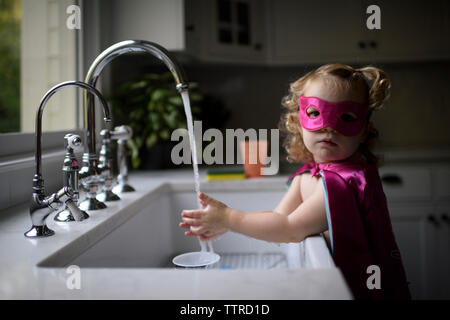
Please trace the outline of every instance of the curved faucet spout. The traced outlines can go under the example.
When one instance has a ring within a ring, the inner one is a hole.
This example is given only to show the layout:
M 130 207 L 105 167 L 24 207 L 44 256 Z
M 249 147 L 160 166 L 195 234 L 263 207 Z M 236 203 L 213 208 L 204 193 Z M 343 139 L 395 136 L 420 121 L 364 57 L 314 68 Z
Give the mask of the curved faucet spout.
M 72 205 L 75 194 L 71 187 L 65 187 L 46 198 L 44 194 L 44 182 L 41 171 L 42 165 L 42 151 L 41 147 L 42 133 L 42 120 L 43 112 L 48 101 L 57 91 L 67 86 L 76 86 L 81 87 L 96 95 L 100 100 L 104 108 L 106 121 L 110 121 L 111 117 L 109 108 L 101 93 L 93 87 L 80 81 L 67 81 L 59 84 L 50 89 L 44 96 L 41 101 L 36 114 L 36 125 L 35 130 L 36 142 L 35 161 L 36 169 L 33 181 L 33 192 L 30 207 L 30 216 L 32 223 L 31 229 L 26 232 L 24 236 L 31 238 L 50 236 L 55 233 L 47 227 L 45 223 L 46 218 L 51 212 L 59 210 L 60 207 L 65 204 Z
M 158 44 L 142 40 L 127 40 L 115 44 L 103 51 L 94 61 L 89 69 L 85 79 L 85 82 L 95 87 L 99 76 L 103 68 L 113 59 L 123 54 L 136 52 L 147 53 L 160 59 L 168 68 L 174 77 L 176 84 L 176 89 L 180 92 L 188 90 L 188 85 L 181 67 L 174 58 L 170 56 L 169 52 L 164 48 Z M 95 121 L 94 98 L 92 94 L 88 93 L 85 95 L 84 112 L 84 125 L 87 130 L 88 139 L 87 143 L 89 154 L 95 154 L 96 143 L 95 138 Z
M 42 180 L 41 167 L 42 160 L 41 156 L 42 152 L 41 148 L 42 134 L 42 117 L 44 109 L 49 99 L 57 92 L 63 88 L 69 86 L 77 86 L 82 88 L 93 94 L 98 97 L 102 104 L 104 110 L 105 116 L 104 120 L 108 122 L 111 121 L 111 113 L 106 101 L 100 92 L 94 87 L 90 85 L 80 81 L 67 81 L 59 84 L 53 87 L 45 94 L 40 103 L 36 116 L 35 132 L 36 140 L 36 145 L 35 162 L 36 164 L 35 179 L 33 187 L 36 191 L 43 188 L 41 180 Z

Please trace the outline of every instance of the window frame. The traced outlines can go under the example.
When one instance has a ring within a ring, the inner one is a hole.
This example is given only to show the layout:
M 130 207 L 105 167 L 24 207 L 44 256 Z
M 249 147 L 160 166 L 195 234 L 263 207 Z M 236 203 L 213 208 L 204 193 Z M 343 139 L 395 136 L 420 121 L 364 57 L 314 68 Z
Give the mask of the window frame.
M 27 155 L 35 152 L 36 138 L 34 133 L 2 133 L 0 136 L 0 165 L 3 159 L 23 155 Z M 63 146 L 63 139 L 65 134 L 70 133 L 82 134 L 84 131 L 78 128 L 68 130 L 45 132 L 42 133 L 42 150 L 45 151 L 54 150 Z
M 27 159 L 29 159 L 30 155 L 35 153 L 35 145 L 36 143 L 35 132 L 13 132 L 9 133 L 0 133 L 0 168 L 15 162 L 23 163 Z M 42 132 L 42 155 L 49 152 L 53 154 L 59 149 L 63 152 L 64 139 L 65 134 L 70 133 L 79 134 L 84 141 L 83 116 L 83 111 L 81 106 L 83 91 L 77 89 L 76 100 L 76 127 L 69 129 L 53 131 L 46 131 Z M 83 36 L 83 29 L 78 30 L 74 30 L 75 34 L 75 52 L 76 80 L 84 81 Z M 83 0 L 75 0 L 76 5 L 80 6 L 83 13 Z M 37 110 L 39 101 L 36 101 L 36 112 Z
M 5 209 L 27 202 L 32 192 L 31 183 L 36 167 L 35 160 L 36 138 L 34 125 L 31 132 L 20 132 L 0 133 L 0 213 L 9 212 Z M 64 136 L 68 133 L 78 134 L 85 142 L 85 131 L 83 121 L 83 110 L 82 106 L 83 96 L 83 90 L 77 89 L 75 96 L 75 123 L 73 128 L 53 131 L 44 131 L 42 134 L 42 156 L 43 174 L 45 181 L 45 185 L 46 195 L 55 192 L 61 188 L 62 184 L 62 178 L 61 169 L 63 165 L 63 159 L 66 152 L 64 146 Z M 75 79 L 64 79 L 60 81 L 84 79 L 84 51 L 83 34 L 84 32 L 83 27 L 79 30 L 74 30 L 75 34 Z M 32 101 L 33 106 L 32 113 L 36 112 L 39 105 L 39 101 Z M 83 10 L 83 0 L 76 0 L 76 4 Z M 77 154 L 78 158 L 82 154 Z

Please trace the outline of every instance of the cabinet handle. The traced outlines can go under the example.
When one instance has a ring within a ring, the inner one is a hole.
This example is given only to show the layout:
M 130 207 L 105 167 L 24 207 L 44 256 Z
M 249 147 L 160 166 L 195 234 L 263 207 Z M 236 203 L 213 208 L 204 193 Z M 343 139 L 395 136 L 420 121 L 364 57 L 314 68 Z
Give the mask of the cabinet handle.
M 185 31 L 190 32 L 195 31 L 195 25 L 191 24 L 192 25 L 186 25 L 185 30 Z
M 399 175 L 395 174 L 384 174 L 381 179 L 382 181 L 383 182 L 390 185 L 401 185 L 403 184 L 403 180 L 402 179 Z
M 366 47 L 366 43 L 362 41 L 360 41 L 359 40 L 358 45 L 360 49 L 365 49 Z
M 449 224 L 450 220 L 449 216 L 445 213 L 444 212 L 441 216 L 442 221 L 448 224 Z
M 427 220 L 435 226 L 437 227 L 439 226 L 439 222 L 438 221 L 434 215 L 430 214 L 429 216 L 428 214 Z
M 377 43 L 374 41 L 370 41 L 369 44 L 370 47 L 374 49 L 378 48 L 377 47 Z
M 261 43 L 257 43 L 254 45 L 254 49 L 257 51 L 260 51 L 262 48 L 262 44 Z

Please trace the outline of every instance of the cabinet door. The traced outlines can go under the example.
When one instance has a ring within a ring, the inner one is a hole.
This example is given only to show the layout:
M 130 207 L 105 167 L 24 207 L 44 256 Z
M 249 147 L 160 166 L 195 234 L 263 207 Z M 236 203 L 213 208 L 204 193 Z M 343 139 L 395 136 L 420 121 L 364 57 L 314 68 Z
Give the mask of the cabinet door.
M 414 201 L 430 201 L 432 197 L 432 179 L 431 170 L 429 167 L 422 165 L 387 165 L 379 168 L 379 172 L 382 182 L 384 191 L 389 202 L 390 201 L 403 201 L 407 202 Z
M 433 169 L 434 178 L 435 182 L 435 191 L 434 198 L 439 201 L 450 201 L 450 167 L 449 163 L 444 165 L 436 165 Z
M 378 62 L 383 61 L 407 61 L 437 59 L 449 59 L 449 24 L 447 20 L 449 19 L 449 5 L 447 0 L 424 1 L 384 1 L 377 1 L 381 14 L 381 29 L 377 30 L 366 30 L 365 38 L 367 42 L 372 44 L 374 48 L 369 48 L 373 60 Z M 363 0 L 365 8 L 372 3 L 372 1 Z
M 206 61 L 260 63 L 264 63 L 266 49 L 264 43 L 266 1 L 248 0 L 192 0 L 186 2 L 186 22 L 187 32 L 186 36 L 188 51 Z
M 319 0 L 313 1 L 299 1 L 291 0 L 281 1 L 271 0 L 269 6 L 268 15 L 270 28 L 269 32 L 270 46 L 270 63 L 275 64 L 306 63 L 315 63 L 335 61 L 353 61 L 363 54 L 358 45 L 358 40 L 363 35 L 365 26 L 364 17 L 365 13 L 361 9 L 361 2 L 352 0 L 330 1 Z
M 436 292 L 435 283 L 435 267 L 434 263 L 436 255 L 435 245 L 437 241 L 434 226 L 427 218 L 434 212 L 432 206 L 400 206 L 390 205 L 389 208 L 393 230 L 399 247 L 407 276 L 411 293 L 413 299 L 426 299 L 431 297 Z
M 445 205 L 439 205 L 435 211 L 436 215 L 435 216 L 438 222 L 437 227 L 437 233 L 439 253 L 437 258 L 436 263 L 438 270 L 438 275 L 437 280 L 438 290 L 436 298 L 441 299 L 450 299 L 450 204 Z
M 326 63 L 333 61 L 349 63 L 367 63 L 445 59 L 450 59 L 450 4 L 447 0 L 425 1 L 413 1 L 399 0 L 393 1 L 384 0 L 375 1 L 380 10 L 381 29 L 368 29 L 367 21 L 375 12 L 367 12 L 368 7 L 374 3 L 370 0 L 312 1 L 302 1 L 288 0 L 282 1 L 270 0 L 268 13 L 269 21 L 269 62 L 273 64 Z
M 129 0 L 125 1 L 119 0 L 110 1 L 103 5 L 110 7 L 104 9 L 106 12 L 111 11 L 113 14 L 108 30 L 107 38 L 112 44 L 121 41 L 132 39 L 148 40 L 159 44 L 170 50 L 180 51 L 185 49 L 185 41 L 183 21 L 183 0 L 168 0 L 164 1 L 156 0 Z
M 450 167 L 447 163 L 446 164 L 438 165 L 433 169 L 435 185 L 434 197 L 437 201 L 438 205 L 435 212 L 435 218 L 438 222 L 438 238 L 439 254 L 436 262 L 439 270 L 438 273 L 439 293 L 437 298 L 444 299 L 450 299 Z

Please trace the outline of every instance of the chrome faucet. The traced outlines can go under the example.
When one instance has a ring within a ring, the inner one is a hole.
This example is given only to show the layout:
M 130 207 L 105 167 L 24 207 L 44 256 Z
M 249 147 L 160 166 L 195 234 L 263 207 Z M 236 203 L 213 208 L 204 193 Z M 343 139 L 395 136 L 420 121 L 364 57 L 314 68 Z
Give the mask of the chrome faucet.
M 87 73 L 85 80 L 86 83 L 95 87 L 100 74 L 104 67 L 108 64 L 115 58 L 123 54 L 130 53 L 148 53 L 160 59 L 168 68 L 174 77 L 176 84 L 176 88 L 180 93 L 184 91 L 188 90 L 188 84 L 181 68 L 176 61 L 172 58 L 167 50 L 158 44 L 142 40 L 127 40 L 114 44 L 105 50 L 94 60 Z M 96 151 L 95 122 L 95 107 L 94 109 L 95 100 L 92 93 L 86 92 L 84 102 L 84 123 L 87 128 L 87 151 L 83 156 L 83 167 L 80 172 L 80 177 L 83 185 L 88 186 L 88 192 L 93 195 L 100 190 L 105 181 Z M 90 203 L 82 209 L 93 210 L 103 208 L 105 204 L 94 198 Z
M 102 140 L 102 146 L 100 152 L 99 162 L 99 166 L 105 179 L 105 182 L 103 186 L 103 192 L 97 195 L 97 200 L 107 202 L 112 201 L 116 201 L 120 200 L 120 197 L 112 191 L 114 186 L 113 163 L 113 156 L 111 148 L 111 140 L 112 132 L 108 129 L 103 129 L 100 133 Z
M 36 115 L 35 130 L 36 141 L 35 162 L 36 169 L 33 181 L 33 192 L 30 207 L 30 215 L 32 223 L 31 229 L 25 233 L 25 236 L 30 238 L 51 236 L 55 232 L 47 227 L 45 221 L 48 215 L 54 211 L 60 210 L 64 204 L 72 208 L 77 205 L 73 201 L 75 194 L 72 188 L 66 186 L 50 196 L 46 197 L 44 191 L 44 181 L 42 177 L 42 149 L 41 145 L 42 139 L 42 117 L 44 109 L 49 99 L 59 90 L 67 86 L 76 86 L 81 87 L 93 93 L 99 98 L 103 105 L 106 117 L 105 121 L 110 121 L 110 112 L 106 102 L 100 92 L 91 86 L 79 81 L 67 81 L 59 84 L 50 89 L 44 96 L 41 101 Z
M 69 133 L 65 135 L 64 139 L 65 141 L 66 153 L 63 165 L 63 185 L 73 189 L 74 195 L 72 198 L 74 205 L 66 204 L 66 208 L 55 215 L 54 220 L 60 222 L 81 221 L 90 217 L 86 212 L 79 209 L 77 205 L 79 197 L 79 181 L 78 174 L 79 170 L 78 161 L 75 155 L 75 151 L 79 150 L 82 146 L 82 142 L 79 135 Z
M 131 139 L 133 132 L 131 127 L 124 125 L 115 128 L 110 139 L 117 140 L 117 163 L 118 161 L 119 174 L 117 178 L 117 185 L 113 188 L 113 192 L 120 194 L 128 192 L 133 192 L 136 190 L 128 184 L 128 176 L 127 155 L 126 144 L 127 140 Z

